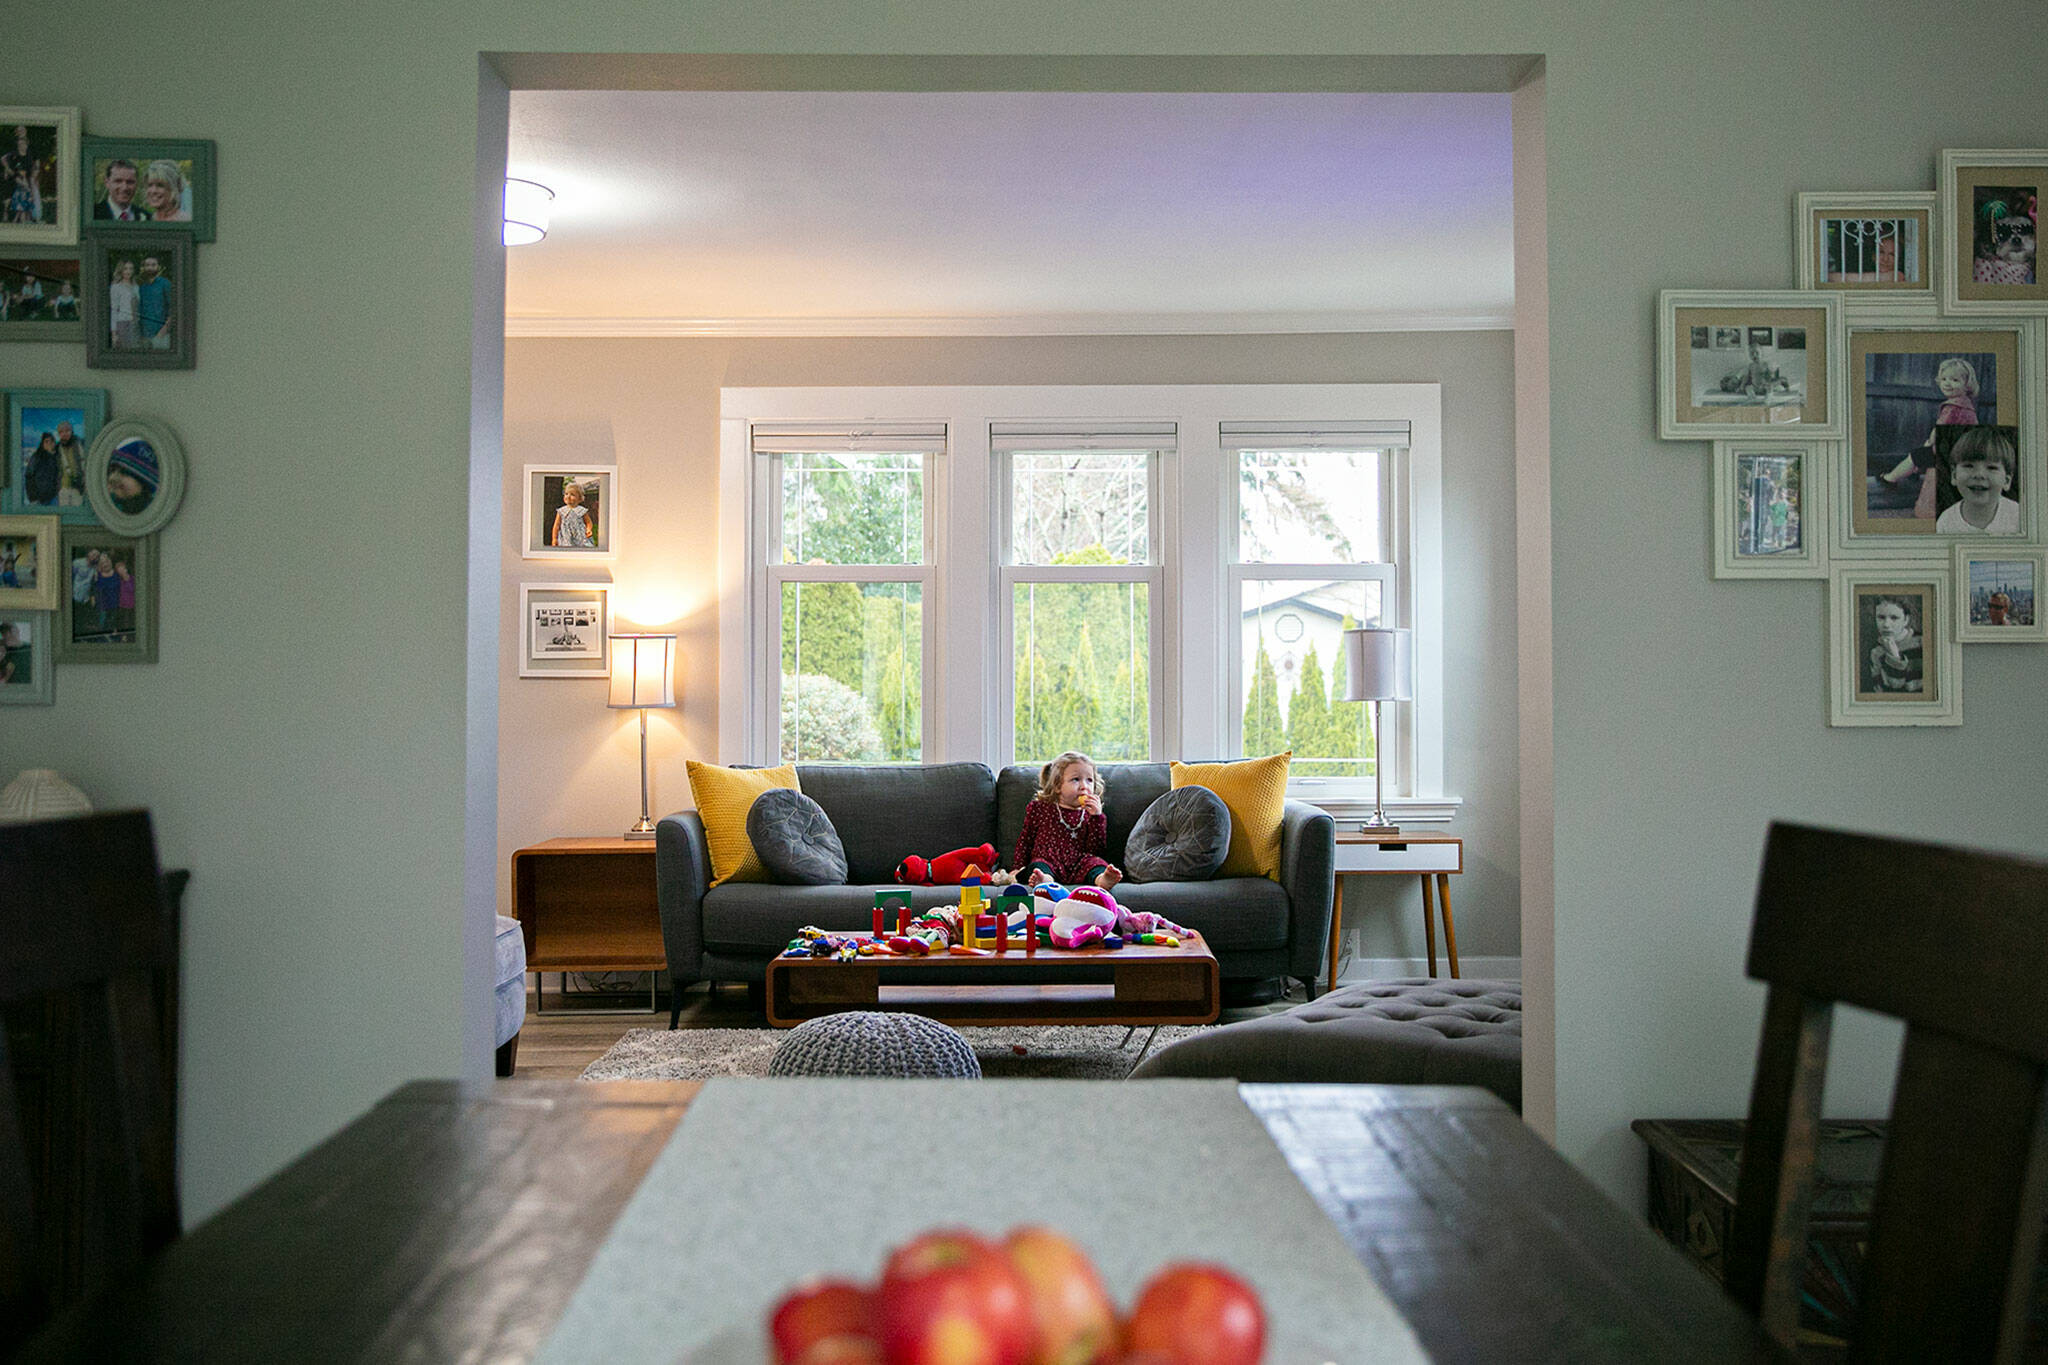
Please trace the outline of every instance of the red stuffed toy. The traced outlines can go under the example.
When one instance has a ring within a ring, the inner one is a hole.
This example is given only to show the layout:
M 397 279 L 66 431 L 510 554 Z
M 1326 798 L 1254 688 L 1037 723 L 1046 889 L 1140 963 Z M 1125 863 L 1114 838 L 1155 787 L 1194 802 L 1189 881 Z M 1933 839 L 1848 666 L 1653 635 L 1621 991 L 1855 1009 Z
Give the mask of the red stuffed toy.
M 981 868 L 984 877 L 995 869 L 995 849 L 991 844 L 957 849 L 928 860 L 913 854 L 900 862 L 894 873 L 896 882 L 911 885 L 942 885 L 957 884 L 965 870 L 970 864 Z

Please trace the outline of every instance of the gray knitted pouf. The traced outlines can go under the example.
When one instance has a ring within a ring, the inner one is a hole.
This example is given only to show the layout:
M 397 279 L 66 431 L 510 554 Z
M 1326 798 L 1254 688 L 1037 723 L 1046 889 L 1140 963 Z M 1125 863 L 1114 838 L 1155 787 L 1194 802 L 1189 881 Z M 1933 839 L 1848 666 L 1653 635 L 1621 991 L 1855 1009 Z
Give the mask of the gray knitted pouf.
M 964 1036 L 949 1026 L 918 1015 L 872 1011 L 850 1011 L 808 1020 L 796 1026 L 779 1044 L 768 1065 L 768 1076 L 819 1076 L 980 1078 L 981 1072 L 977 1058 Z

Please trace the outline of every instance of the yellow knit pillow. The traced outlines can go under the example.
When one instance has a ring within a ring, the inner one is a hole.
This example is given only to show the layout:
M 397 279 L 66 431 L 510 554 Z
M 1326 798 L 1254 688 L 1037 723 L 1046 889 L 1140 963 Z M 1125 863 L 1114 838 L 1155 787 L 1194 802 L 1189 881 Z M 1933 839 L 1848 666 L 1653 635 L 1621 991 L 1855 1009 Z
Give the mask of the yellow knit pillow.
M 1277 881 L 1279 876 L 1282 814 L 1291 755 L 1291 751 L 1271 756 L 1230 763 L 1200 764 L 1171 763 L 1171 787 L 1202 786 L 1216 793 L 1231 815 L 1231 831 L 1227 855 L 1216 875 L 1220 877 L 1263 876 Z
M 714 887 L 728 881 L 761 882 L 769 880 L 764 867 L 757 858 L 745 827 L 751 803 L 763 792 L 772 788 L 800 789 L 794 763 L 767 769 L 735 769 L 688 759 L 687 772 L 695 804 L 705 829 L 712 874 L 709 885 Z

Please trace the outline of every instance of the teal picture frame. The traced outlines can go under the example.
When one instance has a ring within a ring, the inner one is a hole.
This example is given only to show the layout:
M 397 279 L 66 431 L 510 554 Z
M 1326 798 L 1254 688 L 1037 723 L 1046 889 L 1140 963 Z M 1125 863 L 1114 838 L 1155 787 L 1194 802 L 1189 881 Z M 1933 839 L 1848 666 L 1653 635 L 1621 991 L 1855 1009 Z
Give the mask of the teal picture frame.
M 137 138 L 96 136 L 83 138 L 79 158 L 79 226 L 82 231 L 113 233 L 161 231 L 188 233 L 197 242 L 215 241 L 218 163 L 216 143 L 203 139 Z M 109 164 L 119 159 L 135 163 L 138 181 L 131 207 L 146 214 L 149 174 L 152 163 L 173 162 L 181 178 L 179 212 L 189 213 L 189 219 L 143 217 L 127 222 L 95 214 L 105 198 L 104 176 Z
M 108 395 L 105 389 L 34 389 L 9 389 L 6 394 L 5 488 L 0 490 L 0 514 L 55 515 L 63 525 L 101 525 L 83 481 L 86 459 L 108 417 Z M 81 447 L 77 457 L 79 474 L 78 503 L 29 501 L 27 481 L 29 459 L 44 429 L 56 436 L 60 420 L 83 421 L 82 430 L 74 424 L 74 434 Z M 38 414 L 65 413 L 76 417 L 34 417 Z
M 54 701 L 54 634 L 55 612 L 0 610 L 0 705 L 51 705 Z

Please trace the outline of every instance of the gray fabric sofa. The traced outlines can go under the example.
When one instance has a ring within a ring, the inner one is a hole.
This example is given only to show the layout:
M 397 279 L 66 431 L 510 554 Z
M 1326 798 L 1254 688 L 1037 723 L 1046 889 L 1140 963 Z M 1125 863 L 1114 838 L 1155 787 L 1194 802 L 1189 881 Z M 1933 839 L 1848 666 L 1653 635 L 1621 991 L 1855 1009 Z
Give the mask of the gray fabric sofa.
M 1011 858 L 1037 778 L 1037 769 L 1016 766 L 996 774 L 980 763 L 953 763 L 921 766 L 798 766 L 800 788 L 824 809 L 846 849 L 849 883 L 833 887 L 733 882 L 708 890 L 710 867 L 701 821 L 694 810 L 667 816 L 657 826 L 656 869 L 659 911 L 677 1019 L 682 988 L 699 981 L 763 982 L 767 964 L 805 924 L 839 932 L 869 929 L 874 891 L 893 886 L 893 871 L 901 858 L 993 843 L 1001 866 Z M 1289 801 L 1283 815 L 1280 879 L 1244 878 L 1120 885 L 1114 894 L 1131 909 L 1155 911 L 1201 932 L 1215 954 L 1224 981 L 1300 978 L 1313 994 L 1329 931 L 1334 876 L 1334 827 L 1329 815 L 1310 805 Z M 1170 767 L 1160 764 L 1105 764 L 1108 860 L 1121 866 L 1130 829 L 1151 802 L 1170 789 Z M 958 887 L 911 888 L 917 909 L 958 903 Z

